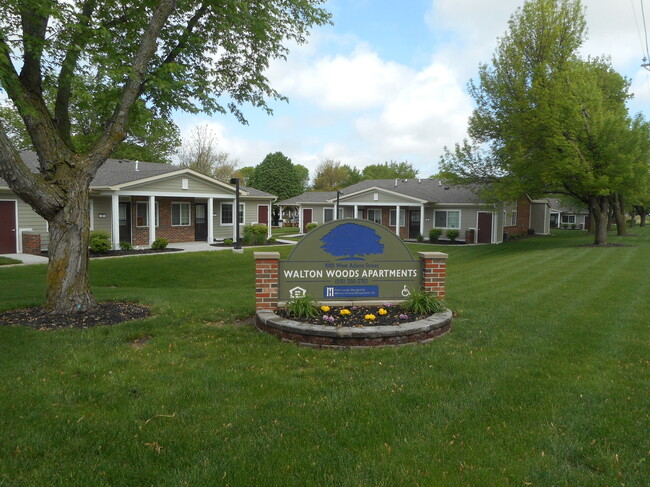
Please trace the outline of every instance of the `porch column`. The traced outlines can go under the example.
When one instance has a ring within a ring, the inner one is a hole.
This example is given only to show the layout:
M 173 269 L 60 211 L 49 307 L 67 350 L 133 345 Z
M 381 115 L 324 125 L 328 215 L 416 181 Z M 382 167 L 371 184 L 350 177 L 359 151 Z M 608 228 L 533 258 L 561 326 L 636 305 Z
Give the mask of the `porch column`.
M 355 204 L 354 207 L 354 218 L 357 219 L 358 217 L 358 205 Z
M 115 250 L 119 249 L 119 196 L 116 194 L 111 194 L 111 232 L 112 248 Z
M 207 200 L 207 216 L 206 214 L 207 222 L 207 240 L 210 245 L 214 241 L 214 223 L 213 219 L 214 207 L 214 198 L 210 197 Z
M 303 231 L 303 212 L 302 205 L 299 205 L 298 208 L 298 223 L 299 233 L 302 233 Z
M 272 199 L 269 203 L 267 213 L 267 219 L 268 223 L 267 228 L 267 239 L 270 239 L 272 236 L 272 209 L 273 201 Z M 279 207 L 279 220 L 283 220 L 283 207 Z M 280 221 L 278 221 L 278 225 L 280 225 Z
M 400 237 L 400 207 L 398 204 L 396 207 L 396 227 L 395 232 L 398 237 Z
M 155 196 L 149 196 L 148 210 L 149 212 L 148 218 L 149 228 L 149 245 L 152 245 L 156 238 L 156 233 L 155 226 L 156 222 Z
M 421 210 L 420 217 L 420 232 L 419 232 L 424 238 L 424 223 L 425 219 L 424 214 L 424 204 L 421 204 L 420 207 L 420 212 Z

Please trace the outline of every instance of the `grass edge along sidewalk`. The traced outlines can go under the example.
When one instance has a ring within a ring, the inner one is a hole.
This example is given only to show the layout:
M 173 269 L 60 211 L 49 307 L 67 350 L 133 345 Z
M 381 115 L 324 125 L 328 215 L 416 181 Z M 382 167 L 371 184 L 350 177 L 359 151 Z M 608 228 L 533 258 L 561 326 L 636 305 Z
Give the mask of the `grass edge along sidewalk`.
M 650 366 L 648 359 L 650 232 L 635 228 L 636 237 L 610 238 L 629 247 L 597 248 L 579 247 L 591 241 L 583 232 L 559 231 L 554 235 L 495 246 L 449 248 L 448 305 L 458 313 L 452 332 L 434 343 L 403 348 L 346 352 L 315 350 L 284 343 L 240 323 L 253 309 L 252 254 L 215 253 L 170 255 L 91 262 L 91 282 L 98 299 L 131 299 L 153 305 L 155 318 L 88 330 L 38 331 L 21 327 L 0 327 L 0 485 L 296 485 L 401 485 L 646 485 L 650 474 Z M 43 303 L 45 265 L 0 269 L 0 306 L 4 309 Z

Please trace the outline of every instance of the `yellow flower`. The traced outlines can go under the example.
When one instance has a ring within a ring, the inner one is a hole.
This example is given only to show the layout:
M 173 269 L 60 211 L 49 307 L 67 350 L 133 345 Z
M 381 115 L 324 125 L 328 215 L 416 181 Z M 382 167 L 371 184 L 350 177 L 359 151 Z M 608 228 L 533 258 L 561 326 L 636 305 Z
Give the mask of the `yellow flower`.
M 388 313 L 387 312 L 384 308 L 380 308 L 378 311 L 379 316 L 380 315 L 384 315 Z
M 341 309 L 340 311 L 340 315 L 346 316 L 344 315 L 349 315 L 351 314 L 350 310 L 346 309 Z
M 326 313 L 330 311 L 330 307 L 325 305 L 323 306 L 321 306 L 321 310 Z
M 372 314 L 368 314 L 364 316 L 364 319 L 368 321 L 372 321 L 376 319 L 376 316 Z

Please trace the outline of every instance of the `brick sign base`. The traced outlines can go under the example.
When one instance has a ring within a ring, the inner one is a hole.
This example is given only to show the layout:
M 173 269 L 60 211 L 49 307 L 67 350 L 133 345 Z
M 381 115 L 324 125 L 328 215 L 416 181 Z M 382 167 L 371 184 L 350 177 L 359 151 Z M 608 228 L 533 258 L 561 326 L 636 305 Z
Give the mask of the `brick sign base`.
M 452 315 L 451 311 L 436 314 L 424 320 L 395 326 L 336 327 L 301 323 L 279 317 L 273 312 L 284 303 L 279 303 L 278 294 L 279 252 L 255 252 L 256 272 L 256 296 L 257 326 L 260 330 L 277 336 L 283 340 L 305 345 L 326 348 L 336 348 L 394 346 L 416 343 L 426 343 L 448 332 L 451 327 Z M 446 269 L 447 254 L 436 252 L 420 252 L 422 287 L 425 291 L 435 293 L 442 301 L 445 297 Z M 351 304 L 382 304 L 366 301 L 359 301 Z M 320 304 L 338 305 L 340 303 L 321 301 Z

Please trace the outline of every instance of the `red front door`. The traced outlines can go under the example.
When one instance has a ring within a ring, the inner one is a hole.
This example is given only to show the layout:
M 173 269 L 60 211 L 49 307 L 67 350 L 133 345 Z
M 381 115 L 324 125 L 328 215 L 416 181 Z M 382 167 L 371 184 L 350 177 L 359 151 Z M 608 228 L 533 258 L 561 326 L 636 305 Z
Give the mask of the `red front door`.
M 12 201 L 0 201 L 0 254 L 11 254 L 16 253 L 16 237 L 17 233 L 16 222 L 16 202 Z
M 478 232 L 477 243 L 491 243 L 492 239 L 492 213 L 486 212 L 478 212 Z
M 312 210 L 311 208 L 307 209 L 303 209 L 303 214 L 302 223 L 303 229 L 302 227 L 302 232 L 305 233 L 307 232 L 307 224 L 312 222 Z
M 259 224 L 263 224 L 268 226 L 268 205 L 258 205 L 258 222 Z

